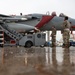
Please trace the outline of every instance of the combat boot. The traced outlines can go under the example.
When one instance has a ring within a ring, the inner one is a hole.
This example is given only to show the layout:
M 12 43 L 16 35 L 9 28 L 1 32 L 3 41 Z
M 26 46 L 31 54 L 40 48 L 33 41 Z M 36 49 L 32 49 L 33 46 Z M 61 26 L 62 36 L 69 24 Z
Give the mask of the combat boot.
M 65 46 L 62 46 L 62 48 L 65 48 Z
M 65 47 L 68 48 L 71 46 L 68 44 L 66 44 Z
M 56 45 L 54 44 L 50 47 L 56 47 Z
M 65 44 L 63 42 L 62 48 L 65 48 Z

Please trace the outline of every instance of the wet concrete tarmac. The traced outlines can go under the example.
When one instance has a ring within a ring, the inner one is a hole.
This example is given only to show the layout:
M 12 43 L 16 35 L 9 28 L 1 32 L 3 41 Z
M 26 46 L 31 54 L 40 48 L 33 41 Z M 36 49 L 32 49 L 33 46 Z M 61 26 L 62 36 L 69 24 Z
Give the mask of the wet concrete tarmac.
M 0 48 L 0 75 L 75 75 L 75 48 L 73 47 L 68 48 L 56 47 L 50 48 L 52 47 L 42 47 L 44 48 L 36 47 L 29 48 L 19 47 L 3 47 L 5 48 Z

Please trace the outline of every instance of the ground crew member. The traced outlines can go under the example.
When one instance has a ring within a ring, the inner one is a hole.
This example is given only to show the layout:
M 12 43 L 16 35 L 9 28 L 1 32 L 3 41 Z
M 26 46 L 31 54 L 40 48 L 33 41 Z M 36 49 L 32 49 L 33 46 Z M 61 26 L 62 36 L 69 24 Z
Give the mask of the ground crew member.
M 56 45 L 56 29 L 53 25 L 52 30 L 51 36 L 52 38 L 52 47 L 55 47 Z
M 70 43 L 69 45 L 70 33 L 70 29 L 71 25 L 69 21 L 68 22 L 68 18 L 69 17 L 65 16 L 64 21 L 62 26 L 63 28 L 63 39 L 64 47 L 69 47 Z

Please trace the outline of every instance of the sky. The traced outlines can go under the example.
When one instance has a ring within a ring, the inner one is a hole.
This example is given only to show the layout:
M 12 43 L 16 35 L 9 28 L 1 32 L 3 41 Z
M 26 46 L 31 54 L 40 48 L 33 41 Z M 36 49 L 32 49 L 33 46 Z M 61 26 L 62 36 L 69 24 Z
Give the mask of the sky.
M 75 0 L 0 0 L 0 14 L 13 15 L 11 14 L 15 15 L 19 15 L 21 13 L 25 14 L 23 15 L 35 13 L 47 14 L 45 13 L 49 11 L 50 14 L 55 11 L 57 14 L 58 16 L 60 13 L 64 13 L 64 14 L 69 16 L 70 17 L 75 18 L 75 8 L 74 10 L 75 4 Z M 57 36 L 58 37 L 60 32 L 59 31 Z
M 17 15 L 22 12 L 24 14 L 39 13 L 47 14 L 46 13 L 48 10 L 51 14 L 53 11 L 56 11 L 57 15 L 60 15 L 58 14 L 63 13 L 69 16 L 74 18 L 75 16 L 75 9 L 74 11 L 75 4 L 75 0 L 0 0 L 0 13 L 5 14 L 16 14 Z

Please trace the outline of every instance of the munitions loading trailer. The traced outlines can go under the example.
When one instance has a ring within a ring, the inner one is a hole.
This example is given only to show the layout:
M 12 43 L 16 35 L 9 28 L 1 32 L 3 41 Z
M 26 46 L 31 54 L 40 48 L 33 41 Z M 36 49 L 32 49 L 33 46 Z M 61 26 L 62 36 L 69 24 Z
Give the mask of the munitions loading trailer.
M 1 29 L 4 33 L 3 34 L 5 36 L 0 38 L 4 38 L 3 41 L 4 43 L 2 44 L 12 46 L 14 46 L 12 45 L 17 46 L 17 45 L 22 46 L 28 47 L 35 46 L 40 46 L 45 44 L 46 40 L 46 34 L 41 32 L 31 34 L 23 35 L 20 33 L 19 33 L 13 29 L 10 29 L 10 27 L 7 27 L 9 26 L 5 23 L 0 23 L 0 27 Z M 1 34 L 3 33 L 0 33 Z

